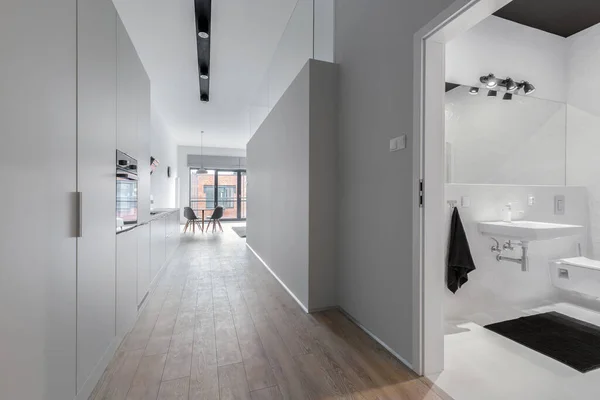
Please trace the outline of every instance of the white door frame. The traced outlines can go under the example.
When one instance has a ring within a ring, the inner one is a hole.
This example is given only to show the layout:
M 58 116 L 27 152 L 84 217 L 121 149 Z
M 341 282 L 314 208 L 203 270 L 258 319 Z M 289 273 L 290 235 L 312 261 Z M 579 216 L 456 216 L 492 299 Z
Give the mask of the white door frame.
M 445 65 L 445 44 L 460 34 L 468 30 L 513 0 L 456 0 L 452 5 L 414 35 L 414 133 L 413 150 L 414 190 L 413 236 L 414 240 L 413 253 L 413 284 L 414 290 L 413 339 L 414 346 L 413 369 L 421 375 L 431 376 L 442 371 L 444 366 L 444 325 L 443 304 L 445 285 L 445 233 L 439 228 L 445 226 L 445 178 L 445 131 L 444 101 Z M 423 181 L 424 197 L 423 208 L 420 207 L 420 185 Z

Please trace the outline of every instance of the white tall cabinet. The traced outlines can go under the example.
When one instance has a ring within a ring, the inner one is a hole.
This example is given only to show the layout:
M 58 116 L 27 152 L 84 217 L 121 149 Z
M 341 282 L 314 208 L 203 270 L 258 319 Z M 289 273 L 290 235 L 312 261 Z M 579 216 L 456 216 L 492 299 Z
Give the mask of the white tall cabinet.
M 0 176 L 0 208 L 4 214 L 0 228 L 0 398 L 36 400 L 73 399 L 76 391 L 75 373 L 76 253 L 74 194 L 76 190 L 76 28 L 77 21 L 75 2 L 71 0 L 1 0 L 0 5 Z
M 150 226 L 123 238 L 121 250 L 134 248 L 134 252 L 117 252 L 115 229 L 115 151 L 122 144 L 140 163 L 140 216 L 149 218 L 150 82 L 119 18 L 111 0 L 1 0 L 0 5 L 0 185 L 0 207 L 4 213 L 0 235 L 0 399 L 57 400 L 87 399 L 138 311 L 137 268 L 140 263 L 147 273 L 143 286 L 147 287 L 150 279 Z M 77 192 L 81 195 L 81 207 L 77 206 Z M 126 267 L 118 269 L 117 260 Z
M 111 0 L 78 0 L 78 21 L 77 25 L 78 49 L 78 190 L 82 196 L 82 236 L 78 239 L 77 264 L 77 382 L 78 392 L 90 392 L 101 375 L 105 365 L 112 356 L 110 349 L 116 347 L 115 328 L 115 183 L 117 85 L 117 14 Z

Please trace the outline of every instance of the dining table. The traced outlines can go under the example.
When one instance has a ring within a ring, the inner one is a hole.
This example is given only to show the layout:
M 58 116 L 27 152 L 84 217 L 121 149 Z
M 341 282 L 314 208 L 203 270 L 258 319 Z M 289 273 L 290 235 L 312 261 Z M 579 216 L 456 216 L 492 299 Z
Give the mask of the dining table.
M 215 209 L 213 208 L 202 208 L 197 210 L 201 213 L 201 231 L 204 232 L 205 224 L 205 218 L 206 212 L 214 212 Z

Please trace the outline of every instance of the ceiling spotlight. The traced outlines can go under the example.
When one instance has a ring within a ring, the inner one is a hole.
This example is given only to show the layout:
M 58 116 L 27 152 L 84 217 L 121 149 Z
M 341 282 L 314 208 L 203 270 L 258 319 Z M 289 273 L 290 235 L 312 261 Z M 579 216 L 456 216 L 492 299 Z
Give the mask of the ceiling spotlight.
M 484 84 L 489 88 L 493 88 L 497 86 L 498 86 L 498 80 L 493 73 L 488 74 L 490 75 L 480 77 L 480 82 Z
M 202 64 L 200 67 L 200 78 L 206 80 L 209 78 L 209 69 L 207 65 L 206 64 Z
M 209 33 L 209 23 L 207 19 L 205 18 L 200 18 L 197 22 L 198 32 L 198 36 L 203 39 L 205 39 L 209 38 L 210 34 Z
M 503 95 L 503 100 L 512 100 L 513 94 L 509 93 L 505 93 L 504 97 Z
M 207 103 L 208 101 L 209 103 L 209 98 L 208 94 L 204 93 L 202 94 L 201 94 L 200 98 L 201 102 Z
M 508 77 L 507 77 L 503 83 L 503 87 L 504 85 L 506 87 L 507 91 L 511 92 L 516 90 L 520 87 L 519 86 L 512 78 Z
M 497 91 L 493 90 L 489 90 L 487 96 L 490 97 L 496 97 L 497 95 Z
M 469 94 L 472 95 L 477 95 L 479 92 L 479 88 L 475 87 L 471 87 L 469 91 Z
M 528 81 L 524 81 L 522 82 L 525 95 L 528 95 L 532 93 L 536 90 L 535 86 L 528 82 Z

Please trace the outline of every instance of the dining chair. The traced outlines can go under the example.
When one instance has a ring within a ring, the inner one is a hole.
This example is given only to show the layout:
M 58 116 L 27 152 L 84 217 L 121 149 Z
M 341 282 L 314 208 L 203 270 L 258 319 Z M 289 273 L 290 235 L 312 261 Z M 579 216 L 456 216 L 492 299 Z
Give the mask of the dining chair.
M 184 207 L 184 216 L 187 220 L 187 221 L 184 228 L 184 233 L 186 233 L 191 224 L 191 226 L 194 234 L 195 233 L 196 225 L 197 223 L 200 229 L 201 229 L 199 223 L 200 225 L 200 219 L 198 219 L 195 213 L 192 208 L 188 207 Z
M 223 216 L 224 212 L 224 210 L 222 206 L 217 206 L 214 211 L 212 215 L 210 216 L 208 224 L 206 228 L 206 232 L 208 232 L 208 228 L 209 228 L 212 221 L 213 226 L 213 232 L 214 232 L 216 228 L 216 224 L 218 224 L 220 228 L 221 232 L 223 232 L 223 229 L 221 225 L 220 220 Z

